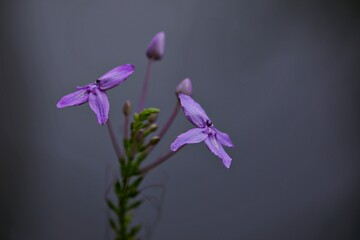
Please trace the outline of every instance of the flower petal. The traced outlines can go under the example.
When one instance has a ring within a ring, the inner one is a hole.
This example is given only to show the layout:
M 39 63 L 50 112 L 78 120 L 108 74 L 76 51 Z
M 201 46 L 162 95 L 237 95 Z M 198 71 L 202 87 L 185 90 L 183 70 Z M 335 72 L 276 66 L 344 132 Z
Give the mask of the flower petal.
M 176 151 L 177 150 L 181 147 L 186 144 L 198 143 L 203 141 L 207 138 L 208 134 L 204 133 L 203 129 L 199 128 L 193 128 L 195 129 L 191 129 L 186 132 L 179 135 L 171 145 L 170 147 L 172 151 Z
M 223 132 L 222 132 L 214 127 L 212 128 L 215 130 L 216 134 L 216 139 L 223 145 L 228 147 L 232 147 L 234 146 L 228 134 Z
M 98 78 L 99 84 L 99 86 L 101 90 L 107 90 L 117 86 L 118 85 L 126 80 L 134 71 L 134 66 L 130 64 L 125 64 L 114 68 Z
M 66 95 L 60 99 L 61 100 L 57 103 L 57 107 L 60 108 L 62 108 L 70 106 L 75 106 L 83 104 L 87 102 L 89 98 L 89 93 L 87 89 L 81 89 L 67 95 Z
M 96 86 L 96 83 L 91 83 L 86 85 L 80 86 L 76 86 L 76 88 L 77 90 L 88 89 L 88 90 L 92 88 L 94 87 L 92 86 Z
M 109 110 L 109 102 L 106 93 L 98 89 L 95 89 L 94 91 L 90 93 L 89 98 L 89 102 L 90 108 L 94 111 L 97 116 L 98 123 L 101 125 L 102 125 L 107 122 Z
M 222 159 L 222 161 L 226 168 L 229 168 L 231 164 L 232 159 L 231 158 L 225 151 L 221 145 L 213 135 L 209 135 L 205 140 L 205 143 L 210 151 L 214 154 Z
M 181 103 L 184 113 L 187 119 L 196 126 L 202 128 L 206 126 L 208 122 L 212 123 L 211 122 L 210 118 L 208 117 L 202 107 L 189 96 L 184 94 L 179 94 L 180 103 Z

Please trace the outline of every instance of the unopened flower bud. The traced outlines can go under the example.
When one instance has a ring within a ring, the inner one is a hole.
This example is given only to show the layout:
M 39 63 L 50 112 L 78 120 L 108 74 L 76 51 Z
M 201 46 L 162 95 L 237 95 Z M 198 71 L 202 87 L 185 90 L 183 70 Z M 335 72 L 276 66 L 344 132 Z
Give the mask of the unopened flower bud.
M 180 93 L 187 95 L 191 95 L 192 93 L 192 83 L 190 79 L 188 78 L 184 79 L 176 88 L 176 94 L 182 94 Z
M 149 127 L 149 131 L 148 129 L 149 132 L 153 132 L 157 130 L 158 126 L 155 124 L 151 124 Z
M 149 145 L 152 146 L 156 145 L 160 140 L 160 137 L 159 136 L 155 136 L 151 138 L 149 142 Z
M 147 48 L 146 54 L 149 59 L 157 60 L 161 60 L 164 54 L 165 46 L 165 33 L 163 32 L 159 32 L 153 37 L 149 44 Z
M 148 119 L 149 123 L 152 123 L 156 122 L 158 115 L 157 113 L 152 113 L 149 117 Z
M 129 116 L 131 113 L 131 102 L 128 100 L 126 100 L 123 106 L 123 113 L 125 116 Z

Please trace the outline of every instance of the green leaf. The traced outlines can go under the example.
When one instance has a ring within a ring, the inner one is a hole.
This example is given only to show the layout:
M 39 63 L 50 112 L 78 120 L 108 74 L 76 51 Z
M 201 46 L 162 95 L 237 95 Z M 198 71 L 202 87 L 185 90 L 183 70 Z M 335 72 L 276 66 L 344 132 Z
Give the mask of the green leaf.
M 128 215 L 125 216 L 125 224 L 128 225 L 130 224 L 132 220 L 132 216 L 128 214 Z
M 117 231 L 117 227 L 114 219 L 110 218 L 109 221 L 109 223 L 112 229 L 116 232 Z
M 109 208 L 115 212 L 116 214 L 118 211 L 118 209 L 115 205 L 111 200 L 107 199 L 106 201 Z
M 114 189 L 115 193 L 118 198 L 121 198 L 122 192 L 122 190 L 120 182 L 117 180 L 115 183 Z
M 128 139 L 124 139 L 123 143 L 124 147 L 124 148 L 127 152 L 130 146 L 130 140 Z
M 129 198 L 133 198 L 137 196 L 139 193 L 139 191 L 135 188 L 131 186 L 130 186 L 128 190 L 128 196 Z
M 141 229 L 141 225 L 137 225 L 133 227 L 132 227 L 128 235 L 130 239 L 131 238 L 132 238 L 132 240 Z
M 142 121 L 134 120 L 135 121 L 131 123 L 132 125 L 131 133 L 131 137 L 134 138 L 136 134 L 143 126 L 143 125 Z
M 138 208 L 142 203 L 142 202 L 143 201 L 140 200 L 136 201 L 132 203 L 126 208 L 127 210 L 127 211 Z
M 143 179 L 143 177 L 138 177 L 132 184 L 132 185 L 136 190 L 138 188 L 141 183 Z
M 145 152 L 140 153 L 140 154 L 136 160 L 137 167 L 139 167 L 140 163 L 147 157 L 147 152 L 143 151 Z

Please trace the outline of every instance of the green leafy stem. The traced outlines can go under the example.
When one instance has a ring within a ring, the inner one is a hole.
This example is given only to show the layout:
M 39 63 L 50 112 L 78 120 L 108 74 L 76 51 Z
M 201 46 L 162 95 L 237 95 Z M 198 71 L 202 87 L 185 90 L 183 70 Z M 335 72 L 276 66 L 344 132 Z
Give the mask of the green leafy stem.
M 141 229 L 141 224 L 133 225 L 133 213 L 142 203 L 142 199 L 139 199 L 139 187 L 143 180 L 144 176 L 143 172 L 140 167 L 154 146 L 159 142 L 160 138 L 158 136 L 148 137 L 157 130 L 156 120 L 160 110 L 156 108 L 147 108 L 140 112 L 133 115 L 133 120 L 130 125 L 130 133 L 127 137 L 127 130 L 124 137 L 123 142 L 125 153 L 119 156 L 120 178 L 115 181 L 114 186 L 114 191 L 116 198 L 116 200 L 107 199 L 107 204 L 113 213 L 113 215 L 109 220 L 110 225 L 116 234 L 115 240 L 133 240 L 138 239 L 138 234 Z M 124 110 L 125 118 L 125 125 L 127 125 L 129 112 Z M 129 127 L 124 125 L 124 129 Z

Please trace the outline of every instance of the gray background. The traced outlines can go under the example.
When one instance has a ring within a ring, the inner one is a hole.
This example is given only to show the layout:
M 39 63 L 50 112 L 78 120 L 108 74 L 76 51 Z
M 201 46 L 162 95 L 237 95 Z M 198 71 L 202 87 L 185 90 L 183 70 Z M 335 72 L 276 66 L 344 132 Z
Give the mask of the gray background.
M 175 103 L 174 88 L 186 76 L 193 80 L 195 99 L 201 103 L 218 128 L 230 134 L 237 147 L 227 150 L 234 160 L 229 171 L 223 167 L 220 160 L 210 153 L 203 144 L 190 145 L 150 175 L 144 185 L 159 184 L 166 188 L 164 202 L 160 204 L 162 190 L 150 187 L 142 193 L 149 199 L 136 216 L 137 221 L 145 223 L 152 239 L 215 239 L 360 239 L 359 174 L 360 160 L 359 69 L 359 4 L 349 1 L 234 1 L 197 0 L 165 1 L 76 0 L 70 1 L 34 0 L 30 1 L 1 1 L 1 84 L 0 239 L 54 240 L 73 239 L 110 239 L 104 195 L 107 187 L 116 174 L 116 160 L 105 127 L 98 126 L 95 116 L 87 105 L 59 110 L 55 106 L 60 97 L 74 90 L 74 86 L 87 84 L 112 67 L 126 63 L 136 64 L 136 72 L 127 82 L 109 92 L 111 107 L 110 116 L 117 131 L 121 130 L 121 109 L 123 101 L 130 98 L 137 105 L 146 62 L 144 51 L 149 41 L 156 32 L 163 30 L 167 35 L 165 59 L 154 66 L 147 105 L 161 108 L 160 124 L 164 122 Z M 180 113 L 167 136 L 148 161 L 165 152 L 176 135 L 192 127 Z M 157 208 L 162 205 L 159 216 Z

